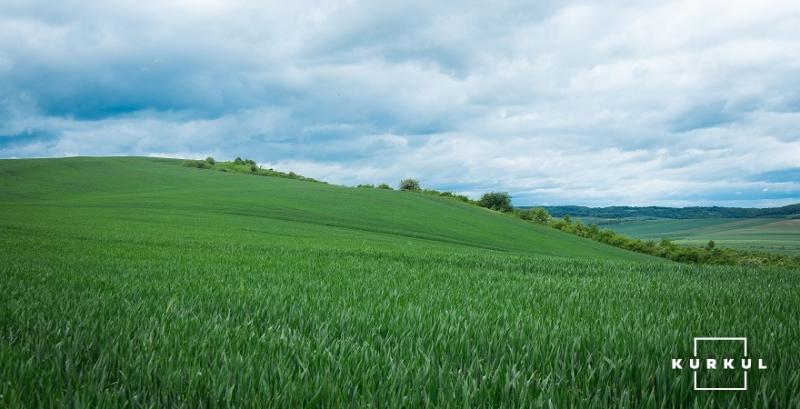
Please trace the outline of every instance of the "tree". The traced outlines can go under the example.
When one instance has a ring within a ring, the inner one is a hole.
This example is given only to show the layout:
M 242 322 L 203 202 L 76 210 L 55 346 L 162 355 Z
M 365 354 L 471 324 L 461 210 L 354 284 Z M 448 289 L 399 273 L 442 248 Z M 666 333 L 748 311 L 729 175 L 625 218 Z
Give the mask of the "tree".
M 715 244 L 714 240 L 709 240 L 706 246 L 706 249 L 709 250 L 713 250 L 715 248 Z
M 234 161 L 235 164 L 238 165 L 242 165 L 244 163 L 241 158 L 237 156 Z
M 214 165 L 215 163 L 215 159 L 212 157 L 210 156 L 206 158 L 206 162 L 211 165 Z
M 506 192 L 490 192 L 484 194 L 481 198 L 478 203 L 480 206 L 503 212 L 508 212 L 512 210 L 511 201 L 511 196 Z
M 408 178 L 400 180 L 399 189 L 402 190 L 413 191 L 417 191 L 421 190 L 420 187 L 419 181 L 415 179 L 409 178 Z
M 550 215 L 545 208 L 537 207 L 529 210 L 529 214 L 530 212 L 531 220 L 537 223 L 544 224 L 548 223 L 552 217 Z

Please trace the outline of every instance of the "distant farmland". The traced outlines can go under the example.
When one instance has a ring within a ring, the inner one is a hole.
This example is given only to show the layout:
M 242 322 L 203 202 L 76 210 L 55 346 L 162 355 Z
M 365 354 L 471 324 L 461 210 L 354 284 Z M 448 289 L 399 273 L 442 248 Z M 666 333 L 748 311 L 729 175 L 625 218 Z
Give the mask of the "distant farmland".
M 800 254 L 800 219 L 748 218 L 731 219 L 727 218 L 680 219 L 612 220 L 588 218 L 584 221 L 597 223 L 601 228 L 608 228 L 627 236 L 648 240 L 669 239 L 679 244 L 694 245 L 704 245 L 710 240 L 714 240 L 717 245 L 732 248 L 758 250 L 797 255 Z

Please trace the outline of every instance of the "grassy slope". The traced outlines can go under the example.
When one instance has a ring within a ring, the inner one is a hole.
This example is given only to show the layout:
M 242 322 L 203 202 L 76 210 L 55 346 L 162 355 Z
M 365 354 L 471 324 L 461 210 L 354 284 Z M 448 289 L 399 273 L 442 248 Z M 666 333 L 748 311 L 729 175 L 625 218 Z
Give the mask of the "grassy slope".
M 449 200 L 407 193 L 342 188 L 295 181 L 182 168 L 174 161 L 126 158 L 0 162 L 0 366 L 0 407 L 206 407 L 578 407 L 585 408 L 720 407 L 800 407 L 800 310 L 798 273 L 771 269 L 691 266 L 657 261 L 624 261 L 632 255 Z M 768 360 L 769 371 L 750 371 L 748 392 L 712 394 L 692 392 L 690 373 L 670 370 L 669 358 L 690 356 L 692 336 L 748 336 L 750 355 Z M 540 256 L 535 253 L 584 255 L 578 258 Z
M 625 235 L 645 239 L 657 240 L 661 238 L 669 238 L 677 243 L 695 245 L 704 244 L 709 240 L 713 240 L 719 245 L 733 248 L 769 251 L 791 254 L 800 254 L 800 219 L 769 219 L 765 218 L 751 219 L 663 219 L 626 221 L 616 224 L 609 224 L 605 226 Z
M 268 177 L 260 177 L 181 167 L 180 161 L 142 158 L 71 158 L 52 160 L 0 161 L 0 199 L 5 227 L 23 220 L 26 227 L 33 221 L 42 228 L 85 229 L 90 226 L 113 230 L 148 229 L 156 221 L 164 235 L 224 235 L 229 240 L 253 240 L 326 246 L 431 247 L 451 252 L 454 247 L 464 250 L 477 248 L 517 253 L 600 258 L 622 260 L 646 260 L 643 256 L 565 234 L 452 200 L 407 192 L 345 188 L 322 184 Z

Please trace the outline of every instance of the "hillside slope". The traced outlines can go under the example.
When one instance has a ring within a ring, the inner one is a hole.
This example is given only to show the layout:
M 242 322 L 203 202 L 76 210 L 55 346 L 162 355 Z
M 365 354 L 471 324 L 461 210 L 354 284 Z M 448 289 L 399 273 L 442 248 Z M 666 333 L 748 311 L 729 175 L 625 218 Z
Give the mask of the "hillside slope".
M 239 243 L 243 242 L 342 248 L 420 248 L 450 252 L 480 249 L 525 254 L 597 258 L 617 260 L 653 260 L 644 256 L 565 234 L 453 200 L 408 192 L 348 188 L 311 182 L 219 172 L 183 167 L 180 160 L 130 157 L 100 158 L 81 157 L 57 159 L 0 160 L 0 229 L 20 233 L 32 230 L 90 240 L 201 242 Z
M 620 250 L 446 198 L 418 193 L 337 187 L 314 182 L 187 168 L 176 160 L 133 158 L 75 158 L 0 162 L 0 384 L 0 407 L 149 408 L 378 407 L 575 407 L 586 408 L 719 407 L 800 408 L 800 333 L 799 275 L 794 271 L 765 267 L 710 266 L 674 263 Z M 677 373 L 669 366 L 670 358 L 691 354 L 691 338 L 700 334 L 747 336 L 755 355 L 769 363 L 769 370 L 752 372 L 750 390 L 726 396 L 694 392 L 690 372 Z

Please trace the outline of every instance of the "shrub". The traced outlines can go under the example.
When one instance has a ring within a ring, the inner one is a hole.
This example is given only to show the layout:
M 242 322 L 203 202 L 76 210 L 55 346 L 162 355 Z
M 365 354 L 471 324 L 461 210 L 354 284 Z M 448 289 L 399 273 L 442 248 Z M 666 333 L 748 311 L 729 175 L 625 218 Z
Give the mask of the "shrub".
M 215 165 L 215 159 L 212 157 L 210 156 L 205 159 L 205 160 L 208 164 L 213 165 L 211 166 Z
M 507 212 L 512 210 L 511 203 L 511 197 L 508 193 L 504 192 L 490 192 L 484 194 L 481 198 L 478 203 L 480 206 L 488 208 L 499 211 Z
M 539 207 L 532 209 L 533 221 L 537 223 L 544 224 L 548 223 L 551 219 L 551 215 L 547 211 L 546 209 Z
M 234 164 L 239 165 L 245 164 L 244 163 L 241 158 L 237 156 L 234 160 Z
M 545 209 L 540 207 L 523 210 L 519 212 L 518 216 L 524 220 L 529 220 L 541 224 L 547 224 L 551 220 L 551 216 Z
M 385 183 L 382 183 L 377 186 L 378 189 L 393 190 L 389 185 Z
M 399 188 L 400 190 L 415 191 L 420 191 L 420 185 L 418 180 L 410 178 L 400 180 Z
M 204 169 L 209 169 L 213 166 L 207 162 L 203 160 L 188 160 L 183 162 L 183 166 L 190 167 L 194 167 Z
M 360 184 L 356 186 L 358 187 L 356 188 L 374 188 L 375 186 L 371 184 Z

